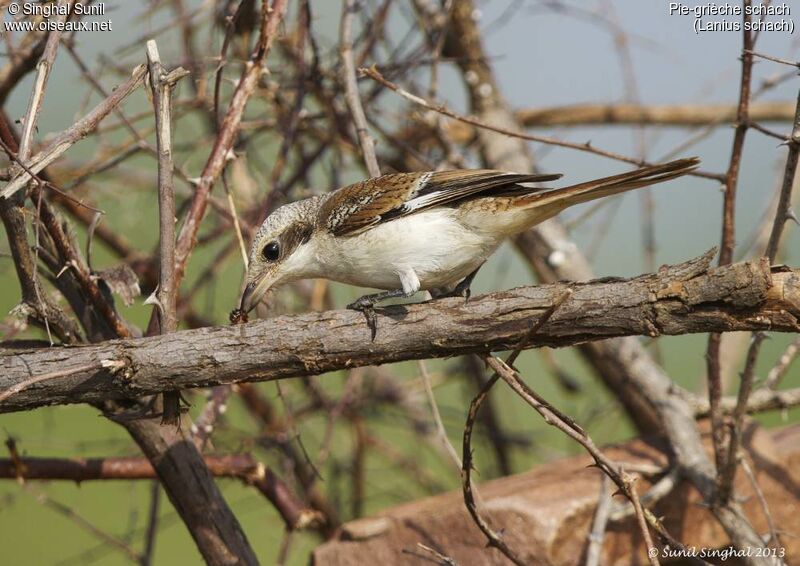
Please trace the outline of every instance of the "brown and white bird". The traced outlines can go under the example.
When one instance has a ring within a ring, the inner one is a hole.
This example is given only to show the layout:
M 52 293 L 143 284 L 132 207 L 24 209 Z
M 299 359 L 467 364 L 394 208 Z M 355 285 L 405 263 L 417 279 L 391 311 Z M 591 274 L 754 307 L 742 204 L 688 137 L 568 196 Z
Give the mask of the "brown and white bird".
M 306 278 L 324 278 L 357 286 L 386 290 L 381 293 L 365 295 L 348 307 L 368 311 L 377 301 L 394 297 L 407 297 L 421 290 L 467 293 L 472 278 L 479 268 L 504 240 L 557 214 L 569 206 L 676 178 L 694 170 L 700 162 L 697 158 L 688 158 L 562 188 L 546 189 L 522 186 L 523 183 L 554 181 L 562 176 L 557 174 L 522 174 L 491 170 L 463 170 L 388 174 L 344 187 L 325 195 L 312 197 L 280 207 L 267 217 L 254 238 L 240 309 L 246 313 L 253 309 L 269 289 L 283 283 Z

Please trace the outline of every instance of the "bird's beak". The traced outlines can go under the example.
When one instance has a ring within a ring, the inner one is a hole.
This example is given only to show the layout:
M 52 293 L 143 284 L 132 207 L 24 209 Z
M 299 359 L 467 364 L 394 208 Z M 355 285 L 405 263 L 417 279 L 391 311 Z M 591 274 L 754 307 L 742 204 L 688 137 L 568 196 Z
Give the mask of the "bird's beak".
M 272 285 L 272 281 L 270 277 L 263 277 L 259 280 L 248 283 L 242 295 L 240 306 L 240 309 L 246 313 L 248 313 L 255 308 L 262 298 Z

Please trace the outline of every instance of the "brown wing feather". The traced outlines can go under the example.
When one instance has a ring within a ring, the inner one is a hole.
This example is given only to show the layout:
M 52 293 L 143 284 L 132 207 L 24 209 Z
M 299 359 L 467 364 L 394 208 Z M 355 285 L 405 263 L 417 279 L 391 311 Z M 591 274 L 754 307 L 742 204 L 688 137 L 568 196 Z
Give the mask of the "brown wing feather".
M 425 173 L 405 173 L 385 175 L 348 186 L 331 193 L 321 207 L 320 220 L 331 233 L 339 236 L 359 234 L 372 226 L 437 206 L 445 206 L 484 196 L 517 196 L 541 190 L 536 188 L 521 186 L 517 183 L 543 182 L 557 179 L 562 175 L 521 174 L 490 170 L 457 170 Z
M 381 215 L 405 202 L 423 173 L 399 173 L 373 178 L 338 189 L 329 195 L 321 206 L 319 219 L 321 224 L 335 235 L 356 235 L 380 221 Z

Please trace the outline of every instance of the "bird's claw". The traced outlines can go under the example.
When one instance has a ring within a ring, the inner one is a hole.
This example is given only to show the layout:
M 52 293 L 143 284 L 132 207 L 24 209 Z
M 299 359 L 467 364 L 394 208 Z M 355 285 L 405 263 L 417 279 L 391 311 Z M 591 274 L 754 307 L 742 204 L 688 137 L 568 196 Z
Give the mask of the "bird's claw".
M 468 285 L 463 287 L 459 284 L 452 290 L 435 298 L 443 298 L 464 297 L 465 304 L 469 302 L 471 295 L 471 290 Z
M 367 325 L 370 330 L 371 338 L 371 342 L 375 340 L 377 332 L 377 317 L 374 308 L 375 305 L 373 301 L 366 297 L 362 297 L 347 306 L 348 309 L 359 311 L 363 313 L 366 319 Z

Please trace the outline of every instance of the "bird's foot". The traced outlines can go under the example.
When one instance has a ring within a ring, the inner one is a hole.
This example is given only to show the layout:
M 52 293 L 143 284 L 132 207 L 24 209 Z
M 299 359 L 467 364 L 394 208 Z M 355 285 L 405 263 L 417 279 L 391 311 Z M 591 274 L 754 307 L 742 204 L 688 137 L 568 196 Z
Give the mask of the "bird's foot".
M 451 291 L 439 295 L 435 298 L 459 297 L 463 297 L 466 303 L 468 302 L 471 296 L 471 284 L 480 268 L 482 264 L 472 272 L 455 286 Z
M 372 301 L 366 300 L 368 296 L 364 296 L 355 301 L 347 306 L 348 309 L 355 310 L 362 312 L 365 316 L 368 328 L 370 329 L 371 341 L 374 341 L 377 333 L 377 318 L 374 309 L 374 304 Z
M 449 291 L 437 294 L 434 298 L 439 299 L 443 298 L 464 297 L 465 303 L 468 302 L 471 296 L 471 291 L 469 285 L 462 286 L 463 281 L 456 286 L 456 287 Z
M 387 299 L 411 296 L 401 289 L 397 289 L 378 293 L 365 295 L 359 298 L 355 301 L 346 306 L 348 309 L 360 311 L 364 314 L 371 336 L 371 341 L 375 340 L 377 332 L 377 317 L 374 308 L 377 303 Z

